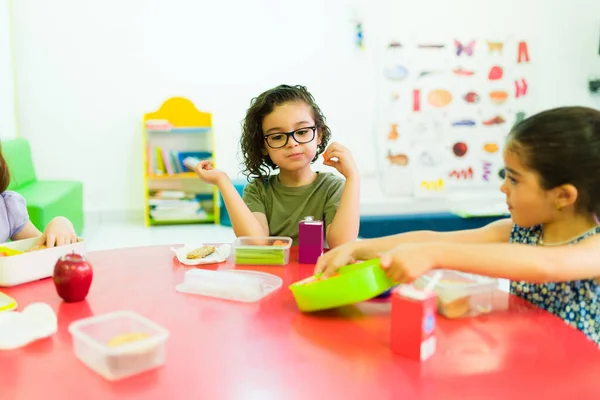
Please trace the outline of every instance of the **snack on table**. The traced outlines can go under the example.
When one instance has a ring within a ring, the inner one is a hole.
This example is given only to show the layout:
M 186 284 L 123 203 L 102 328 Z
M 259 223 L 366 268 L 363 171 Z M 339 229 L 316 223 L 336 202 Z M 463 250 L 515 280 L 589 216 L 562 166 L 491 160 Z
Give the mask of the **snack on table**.
M 450 299 L 446 299 L 442 297 L 438 297 L 438 312 L 444 316 L 451 319 L 461 317 L 469 313 L 470 309 L 470 295 Z
M 216 249 L 215 246 L 205 245 L 203 245 L 187 254 L 186 258 L 189 259 L 201 259 L 206 257 L 214 253 Z
M 145 333 L 128 333 L 122 334 L 116 336 L 111 339 L 107 342 L 108 347 L 116 347 L 128 343 L 142 339 L 148 338 L 150 336 Z
M 39 244 L 27 250 L 24 251 L 27 252 L 31 252 L 45 249 L 48 247 L 44 244 Z
M 439 314 L 450 319 L 459 318 L 469 316 L 475 316 L 493 311 L 493 294 L 496 289 L 498 283 L 496 279 L 474 274 L 468 274 L 450 270 L 442 270 L 443 277 L 432 290 L 438 295 L 437 306 Z M 428 273 L 419 278 L 414 285 L 420 288 L 425 287 L 432 278 L 432 273 Z
M 263 246 L 257 246 L 265 249 L 257 248 L 235 248 L 235 263 L 241 265 L 283 265 L 287 264 L 286 249 L 277 248 L 280 246 L 272 246 L 267 245 Z M 274 247 L 276 248 L 269 248 Z
M 47 249 L 48 248 L 46 244 L 38 244 L 24 251 L 26 252 L 30 252 Z M 57 244 L 53 247 L 58 247 L 62 245 Z
M 148 342 L 148 345 L 130 352 L 120 354 L 110 355 L 107 360 L 108 364 L 111 368 L 126 369 L 138 369 L 140 365 L 151 364 L 156 356 L 157 345 Z M 150 338 L 149 334 L 138 332 L 119 334 L 107 342 L 108 347 L 114 348 L 133 342 Z
M 6 247 L 2 246 L 1 248 L 0 246 L 0 256 L 2 257 L 6 257 L 23 254 L 24 252 L 19 250 L 13 249 Z
M 288 237 L 281 237 L 271 236 L 269 237 L 238 237 L 233 244 L 233 260 L 236 265 L 286 265 L 289 261 L 289 256 L 292 239 Z

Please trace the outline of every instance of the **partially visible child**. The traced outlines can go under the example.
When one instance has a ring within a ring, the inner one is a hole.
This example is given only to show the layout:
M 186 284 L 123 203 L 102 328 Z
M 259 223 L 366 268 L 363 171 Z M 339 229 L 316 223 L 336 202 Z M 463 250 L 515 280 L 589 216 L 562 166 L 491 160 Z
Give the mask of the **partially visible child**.
M 7 164 L 0 150 L 0 243 L 6 243 L 9 239 L 13 241 L 39 237 L 38 246 L 43 245 L 50 247 L 73 243 L 77 243 L 77 237 L 72 224 L 69 220 L 63 217 L 56 217 L 49 223 L 43 233 L 38 230 L 29 219 L 25 200 L 22 196 L 15 192 L 7 190 L 10 182 L 10 172 Z
M 297 243 L 299 222 L 307 216 L 324 221 L 326 243 L 332 248 L 356 239 L 359 226 L 359 173 L 349 150 L 335 142 L 327 147 L 331 132 L 320 109 L 306 87 L 281 85 L 265 92 L 253 99 L 244 119 L 241 145 L 244 162 L 244 173 L 251 182 L 245 187 L 243 199 L 239 196 L 226 173 L 211 168 L 210 160 L 196 165 L 196 172 L 203 181 L 217 185 L 222 195 L 236 236 L 289 236 Z M 335 168 L 344 176 L 345 180 L 330 173 L 316 172 L 310 167 L 322 152 L 324 156 L 324 164 Z M 279 173 L 272 175 L 271 169 L 279 169 Z
M 445 268 L 483 275 L 510 279 L 512 293 L 558 316 L 581 331 L 591 340 L 600 345 L 600 228 L 597 218 L 600 212 L 600 111 L 581 107 L 563 107 L 539 113 L 517 124 L 509 134 L 504 152 L 505 178 L 500 190 L 505 194 L 511 218 L 498 221 L 479 229 L 444 233 L 424 231 L 413 232 L 348 244 L 327 253 L 319 259 L 314 272 L 327 277 L 341 266 L 355 261 L 378 257 L 390 277 L 399 282 L 409 282 L 434 268 Z

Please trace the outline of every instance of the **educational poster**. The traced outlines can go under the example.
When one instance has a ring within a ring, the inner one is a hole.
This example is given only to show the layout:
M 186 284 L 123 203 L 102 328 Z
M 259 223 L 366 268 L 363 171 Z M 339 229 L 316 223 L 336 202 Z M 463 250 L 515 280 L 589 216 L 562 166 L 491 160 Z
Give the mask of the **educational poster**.
M 424 197 L 443 196 L 465 190 L 498 190 L 502 180 L 499 174 L 503 167 L 502 152 L 506 136 L 515 123 L 530 114 L 532 109 L 530 79 L 530 50 L 528 40 L 473 37 L 458 37 L 435 41 L 412 41 L 391 40 L 386 46 L 381 62 L 376 136 L 381 186 L 387 196 L 407 196 Z

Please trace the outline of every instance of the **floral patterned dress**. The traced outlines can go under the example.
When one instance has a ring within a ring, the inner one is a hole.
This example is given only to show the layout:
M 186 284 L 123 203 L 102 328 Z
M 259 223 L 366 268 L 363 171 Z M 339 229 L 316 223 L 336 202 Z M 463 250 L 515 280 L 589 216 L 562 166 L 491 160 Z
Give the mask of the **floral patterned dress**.
M 559 317 L 569 324 L 581 331 L 590 339 L 600 346 L 600 285 L 594 278 L 575 281 L 538 284 L 521 281 L 511 281 L 510 292 L 547 311 Z M 529 228 L 525 228 L 513 225 L 510 239 L 511 243 L 538 245 L 542 232 L 542 225 L 537 225 Z M 595 230 L 589 231 L 573 240 L 570 244 L 574 244 L 592 235 L 600 233 L 600 225 Z

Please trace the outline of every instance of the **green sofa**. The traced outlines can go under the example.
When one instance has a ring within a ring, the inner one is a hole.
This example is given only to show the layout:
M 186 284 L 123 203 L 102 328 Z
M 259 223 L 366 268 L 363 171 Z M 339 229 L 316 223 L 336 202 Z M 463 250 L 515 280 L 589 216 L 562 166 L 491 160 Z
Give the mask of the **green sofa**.
M 8 189 L 19 193 L 26 199 L 30 220 L 38 229 L 43 230 L 52 219 L 57 216 L 64 216 L 72 222 L 77 233 L 81 235 L 84 225 L 83 200 L 83 186 L 81 182 L 71 181 L 37 180 L 29 143 L 26 139 L 19 138 L 3 141 L 1 145 L 2 153 L 9 167 L 11 174 L 11 181 Z

